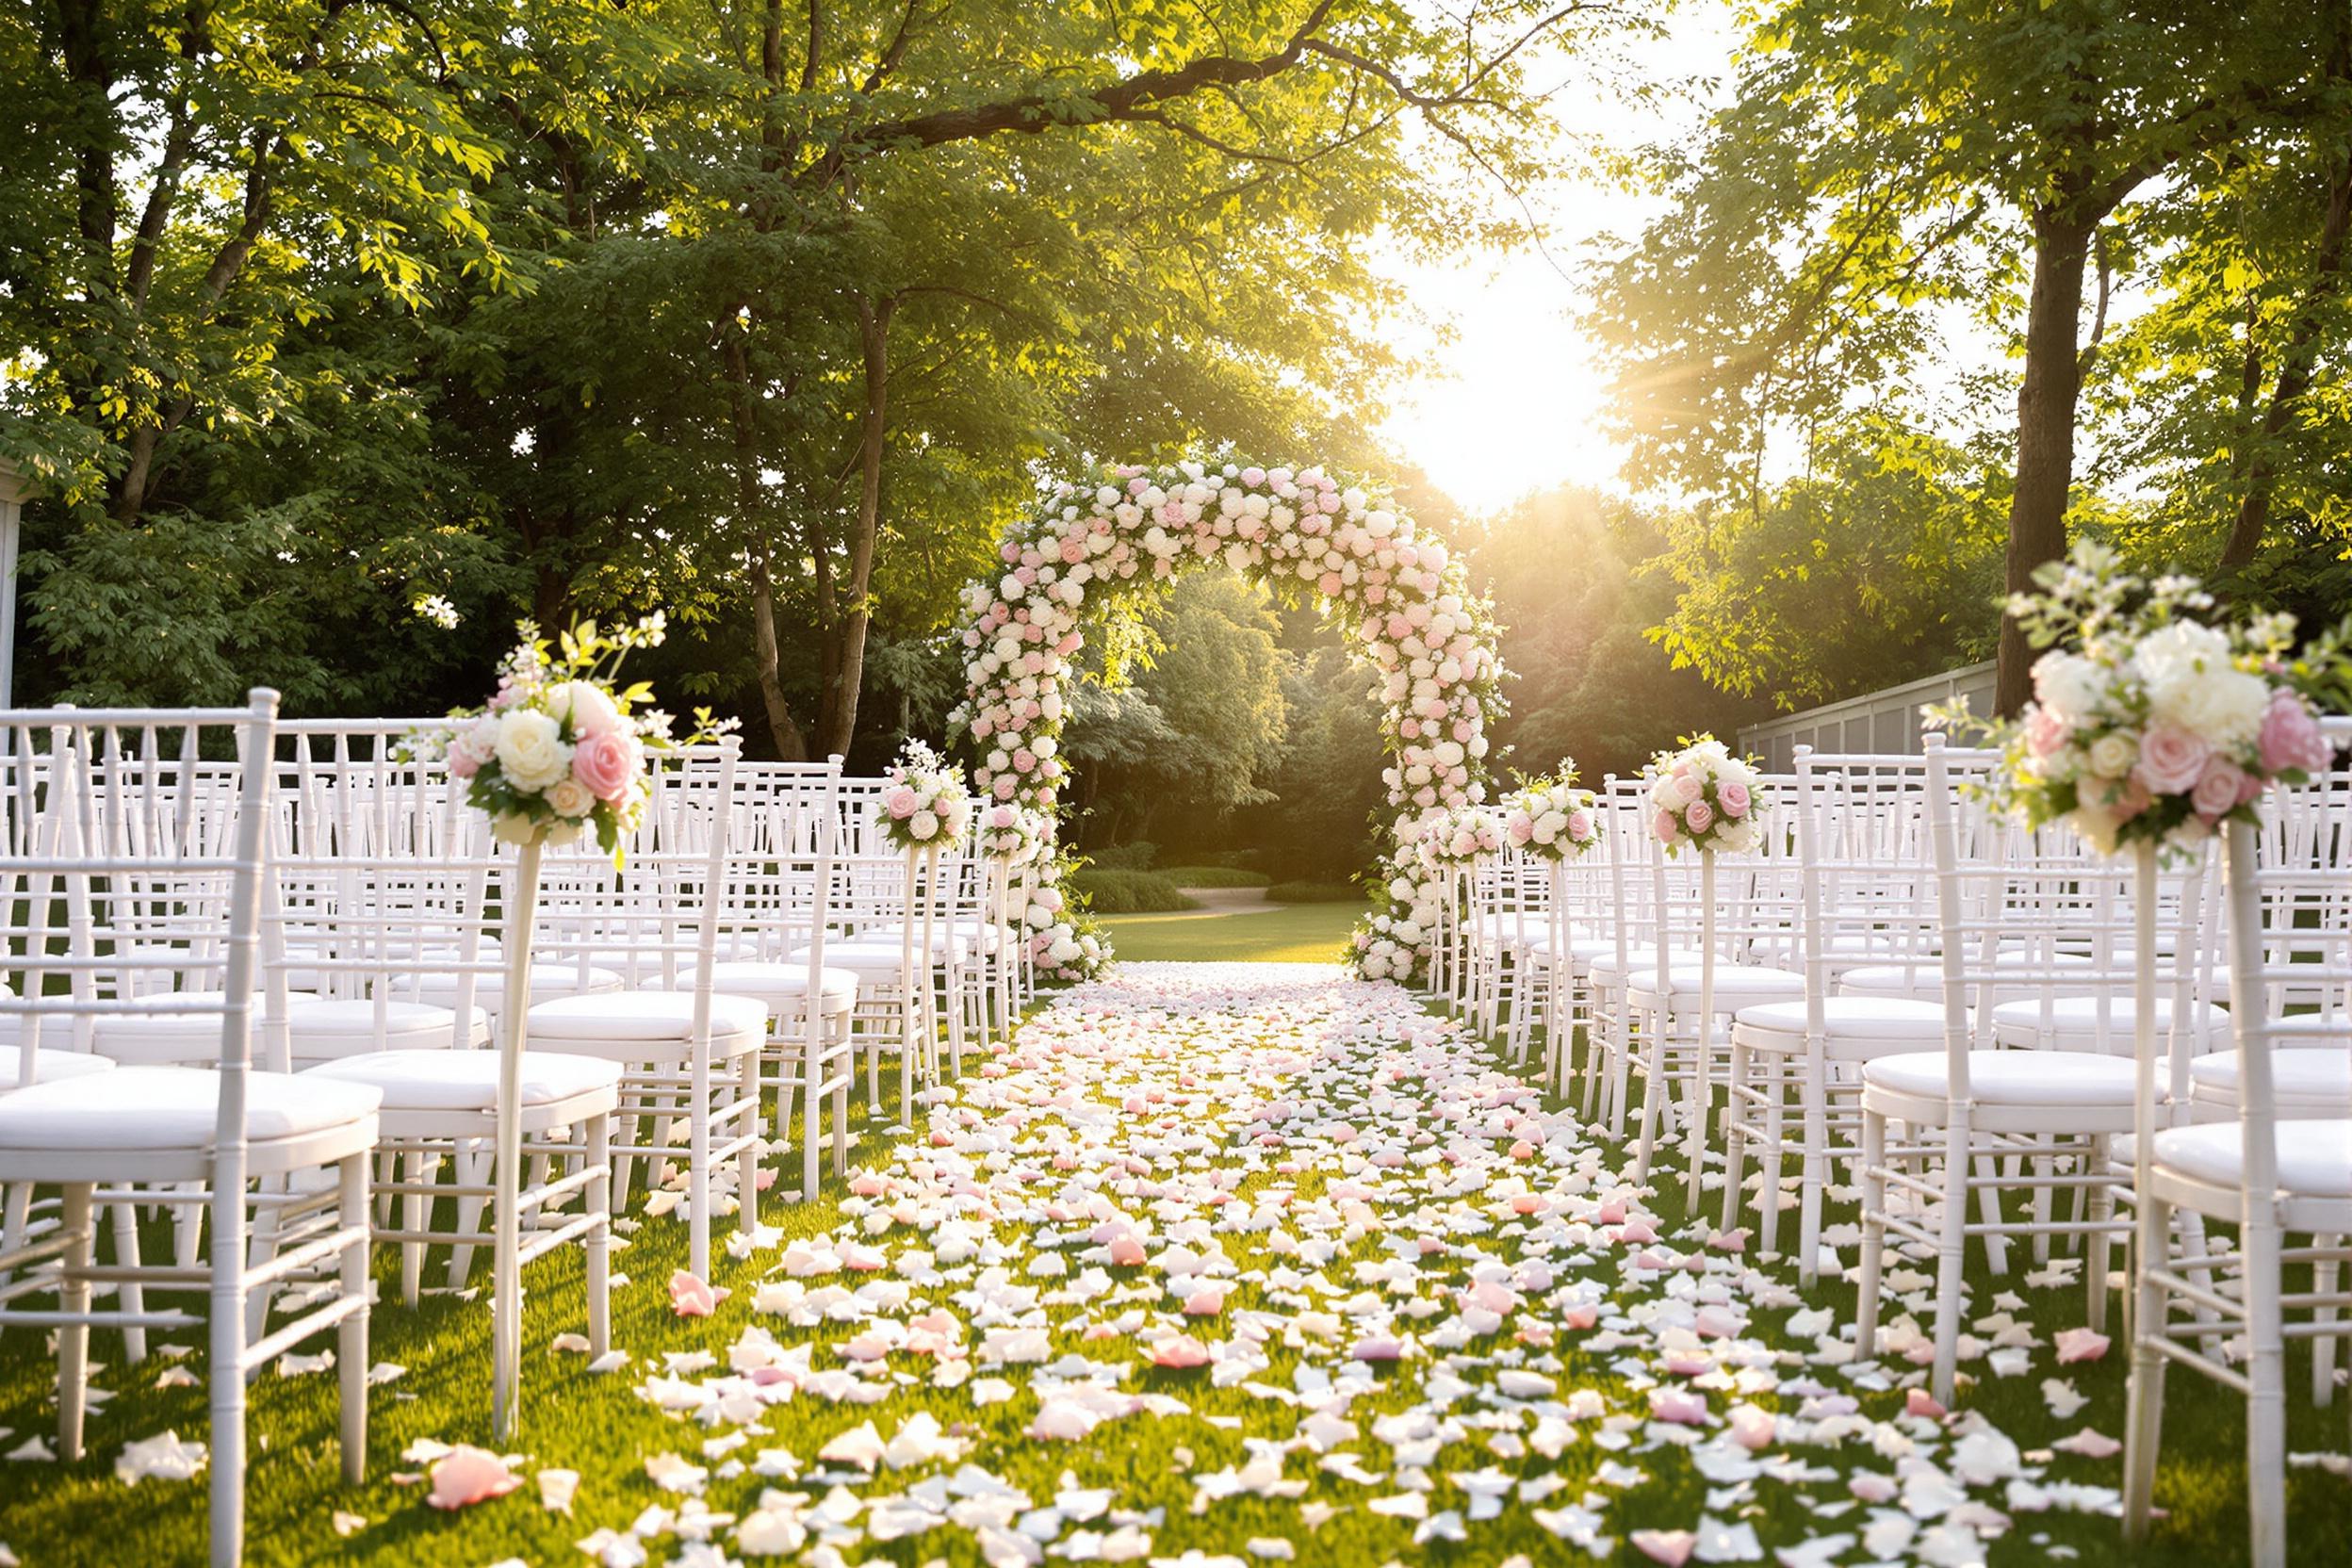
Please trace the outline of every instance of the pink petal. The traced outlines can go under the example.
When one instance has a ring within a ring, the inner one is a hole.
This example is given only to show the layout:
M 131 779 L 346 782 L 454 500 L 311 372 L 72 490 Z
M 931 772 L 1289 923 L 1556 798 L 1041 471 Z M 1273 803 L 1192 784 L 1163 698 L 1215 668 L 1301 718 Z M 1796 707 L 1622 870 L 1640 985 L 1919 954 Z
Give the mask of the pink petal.
M 2110 1338 L 2087 1328 L 2062 1330 L 2055 1337 L 2058 1363 L 2062 1364 L 2101 1359 L 2111 1345 Z
M 1947 1413 L 1947 1408 L 1923 1388 L 1915 1386 L 1906 1392 L 1905 1414 L 1938 1419 Z
M 1165 1339 L 1153 1347 L 1152 1359 L 1154 1365 L 1169 1368 L 1194 1368 L 1207 1364 L 1211 1358 L 1206 1347 L 1191 1337 L 1179 1335 Z
M 428 1502 L 434 1508 L 452 1511 L 507 1494 L 519 1487 L 521 1479 L 511 1472 L 501 1457 L 471 1446 L 460 1445 L 432 1465 Z
M 690 1270 L 678 1269 L 672 1274 L 668 1287 L 674 1313 L 682 1317 L 707 1317 L 712 1315 L 718 1302 L 726 1298 L 730 1292 L 713 1287 Z
M 1695 1546 L 1697 1538 L 1692 1532 L 1682 1530 L 1666 1531 L 1645 1529 L 1633 1531 L 1628 1538 L 1631 1544 L 1652 1560 L 1670 1568 L 1681 1568 L 1689 1560 Z

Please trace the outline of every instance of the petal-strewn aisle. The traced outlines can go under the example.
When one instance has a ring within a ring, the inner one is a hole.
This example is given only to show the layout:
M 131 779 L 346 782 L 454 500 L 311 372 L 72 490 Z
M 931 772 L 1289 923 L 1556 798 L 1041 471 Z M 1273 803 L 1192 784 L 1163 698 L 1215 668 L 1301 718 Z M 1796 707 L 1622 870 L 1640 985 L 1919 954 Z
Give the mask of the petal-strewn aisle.
M 2032 1453 L 1975 1416 L 1949 1417 L 1902 1388 L 1909 1364 L 1857 1367 L 1834 1321 L 1732 1237 L 1673 1233 L 1616 1175 L 1619 1157 L 1452 1023 L 1429 1017 L 1404 990 L 1311 966 L 1134 965 L 1054 1000 L 977 1071 L 925 1097 L 913 1134 L 863 1171 L 836 1231 L 790 1243 L 752 1296 L 747 1327 L 644 1380 L 639 1392 L 679 1419 L 678 1453 L 647 1463 L 652 1512 L 581 1542 L 607 1561 L 660 1560 L 697 1536 L 735 1556 L 813 1553 L 819 1561 L 981 1557 L 989 1561 L 1421 1560 L 1446 1543 L 1466 1562 L 1635 1551 L 1660 1561 L 1982 1561 L 1988 1540 L 2112 1503 L 2110 1446 L 2095 1432 Z M 2051 1346 L 2003 1307 L 1985 1331 L 2045 1379 L 2047 1442 L 2077 1429 L 2075 1395 Z

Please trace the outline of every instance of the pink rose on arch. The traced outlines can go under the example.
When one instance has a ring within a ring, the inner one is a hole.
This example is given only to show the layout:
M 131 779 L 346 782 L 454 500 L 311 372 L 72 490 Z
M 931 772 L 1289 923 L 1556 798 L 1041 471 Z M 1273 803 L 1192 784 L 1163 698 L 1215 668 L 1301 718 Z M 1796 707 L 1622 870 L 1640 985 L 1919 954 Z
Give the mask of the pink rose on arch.
M 1017 542 L 1007 541 L 1000 545 L 1000 557 L 1007 565 L 1016 563 L 1020 557 L 1021 551 Z
M 1336 596 L 1340 593 L 1343 583 L 1340 574 L 1335 572 L 1324 572 L 1319 578 L 1317 583 L 1318 593 L 1325 597 Z
M 2216 757 L 2212 759 L 2191 792 L 2191 803 L 2197 814 L 2209 822 L 2216 822 L 2240 803 L 2242 787 L 2247 778 L 2245 771 L 2227 758 Z
M 1017 782 L 1010 775 L 997 777 L 992 787 L 994 794 L 1001 800 L 1011 800 L 1017 789 Z
M 1725 819 L 1737 820 L 1746 816 L 1751 805 L 1749 790 L 1746 785 L 1734 781 L 1720 784 L 1717 791 L 1718 804 Z
M 1058 552 L 1064 564 L 1073 564 L 1083 560 L 1087 552 L 1083 539 L 1072 537 L 1063 540 Z
M 885 806 L 892 819 L 904 821 L 912 816 L 917 805 L 917 796 L 913 788 L 899 784 L 885 795 Z
M 1670 810 L 1661 809 L 1653 817 L 1652 829 L 1655 837 L 1663 843 L 1673 843 L 1678 836 L 1679 825 L 1675 815 Z
M 2168 724 L 2152 727 L 2142 739 L 2139 758 L 2132 777 L 2152 794 L 2180 794 L 2190 792 L 2203 772 L 2211 751 L 2204 741 L 2191 733 Z
M 2263 718 L 2257 743 L 2263 771 L 2274 775 L 2291 769 L 2313 775 L 2327 768 L 2331 759 L 2331 748 L 2309 708 L 2296 694 L 2283 689 L 2275 693 Z
M 620 800 L 636 776 L 640 753 L 634 739 L 614 730 L 584 736 L 576 745 L 572 760 L 572 775 L 596 798 L 607 802 Z
M 1033 770 L 1036 766 L 1037 759 L 1034 752 L 1024 747 L 1016 751 L 1011 759 L 1016 771 L 1025 773 Z
M 1703 799 L 1692 801 L 1685 810 L 1684 819 L 1693 836 L 1706 832 L 1715 820 L 1715 810 Z

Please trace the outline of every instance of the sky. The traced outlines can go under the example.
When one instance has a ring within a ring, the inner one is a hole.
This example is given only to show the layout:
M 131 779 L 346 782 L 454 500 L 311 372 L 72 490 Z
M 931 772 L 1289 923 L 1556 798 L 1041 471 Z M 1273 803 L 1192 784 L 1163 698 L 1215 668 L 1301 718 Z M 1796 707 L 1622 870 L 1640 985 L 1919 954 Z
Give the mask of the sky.
M 1427 353 L 1435 365 L 1401 385 L 1380 431 L 1465 509 L 1492 513 L 1527 492 L 1565 482 L 1614 489 L 1622 454 L 1603 431 L 1608 374 L 1573 320 L 1582 302 L 1581 270 L 1605 235 L 1634 236 L 1649 213 L 1650 201 L 1596 177 L 1563 180 L 1541 199 L 1553 231 L 1545 245 L 1438 267 L 1394 255 L 1387 267 L 1427 315 L 1451 320 L 1455 334 L 1448 342 L 1408 331 L 1399 346 Z M 1654 108 L 1634 108 L 1594 89 L 1592 68 L 1564 60 L 1532 79 L 1564 84 L 1554 99 L 1564 166 L 1579 165 L 1579 139 L 1603 138 L 1630 146 L 1697 125 L 1706 102 L 1695 96 Z M 1625 42 L 1621 68 L 1658 80 L 1725 75 L 1736 34 L 1729 7 L 1719 0 L 1685 0 L 1668 18 L 1665 36 Z

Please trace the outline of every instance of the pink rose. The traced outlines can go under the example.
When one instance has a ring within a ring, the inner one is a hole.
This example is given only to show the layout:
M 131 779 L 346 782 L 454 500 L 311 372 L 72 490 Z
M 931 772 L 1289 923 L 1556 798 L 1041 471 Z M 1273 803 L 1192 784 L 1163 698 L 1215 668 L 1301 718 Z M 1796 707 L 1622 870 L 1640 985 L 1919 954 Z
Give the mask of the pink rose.
M 2046 709 L 2035 708 L 2025 726 L 2025 738 L 2029 751 L 2037 758 L 2048 758 L 2064 747 L 2071 728 L 2066 722 Z
M 2244 770 L 2224 757 L 2212 759 L 2191 792 L 2192 808 L 2207 822 L 2215 822 L 2238 805 L 2242 786 L 2246 778 Z
M 917 799 L 915 792 L 909 786 L 900 785 L 889 792 L 885 798 L 886 808 L 893 819 L 903 821 L 910 817 L 916 808 Z
M 2326 769 L 2331 759 L 2331 748 L 2310 710 L 2296 694 L 2283 689 L 2275 693 L 2264 716 L 2259 736 L 2260 758 L 2263 771 L 2274 776 L 2292 769 L 2313 775 Z
M 1687 808 L 1684 815 L 1690 830 L 1694 836 L 1705 833 L 1715 819 L 1715 812 L 1705 800 L 1701 799 L 1692 802 Z
M 1655 837 L 1662 842 L 1672 844 L 1678 836 L 1679 824 L 1672 810 L 1661 809 L 1654 816 L 1652 829 Z
M 2140 754 L 2132 777 L 2152 794 L 2181 794 L 2190 792 L 2203 772 L 2211 751 L 2206 743 L 2195 735 L 2167 724 L 2152 727 L 2142 739 Z
M 579 782 L 600 801 L 616 802 L 626 794 L 638 771 L 639 752 L 634 738 L 611 730 L 588 735 L 578 742 L 572 756 L 572 773 Z
M 1725 782 L 1719 785 L 1717 792 L 1718 803 L 1724 817 L 1733 821 L 1746 816 L 1750 808 L 1750 793 L 1746 785 L 1737 782 Z
M 1566 825 L 1568 837 L 1572 840 L 1581 841 L 1591 835 L 1592 825 L 1589 814 L 1581 809 L 1569 813 Z
M 469 748 L 458 746 L 450 749 L 448 758 L 449 772 L 454 776 L 461 779 L 471 778 L 479 770 L 482 761 Z

